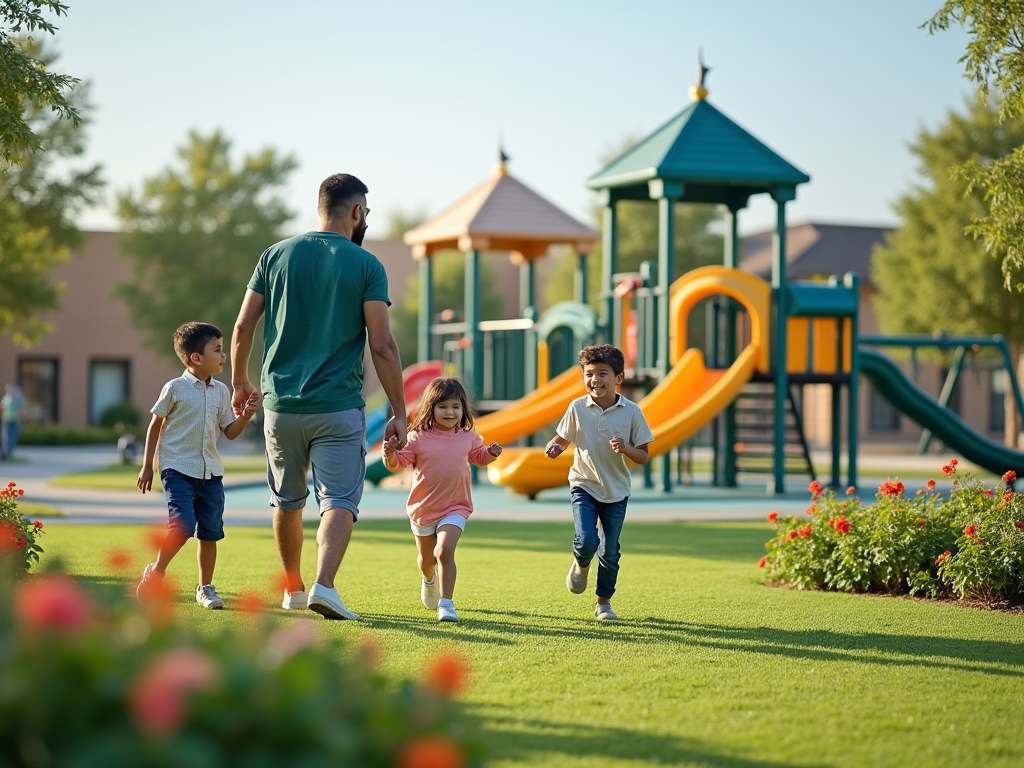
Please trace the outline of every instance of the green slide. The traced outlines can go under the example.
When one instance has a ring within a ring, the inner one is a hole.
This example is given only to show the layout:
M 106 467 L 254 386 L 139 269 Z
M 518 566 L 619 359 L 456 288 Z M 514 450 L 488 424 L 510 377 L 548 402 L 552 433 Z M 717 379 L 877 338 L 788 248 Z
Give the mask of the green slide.
M 952 411 L 939 405 L 936 400 L 916 386 L 890 358 L 876 352 L 861 350 L 860 355 L 861 373 L 892 406 L 932 433 L 948 447 L 970 461 L 998 475 L 1012 469 L 1020 476 L 1024 476 L 1024 453 L 1013 450 L 977 432 Z

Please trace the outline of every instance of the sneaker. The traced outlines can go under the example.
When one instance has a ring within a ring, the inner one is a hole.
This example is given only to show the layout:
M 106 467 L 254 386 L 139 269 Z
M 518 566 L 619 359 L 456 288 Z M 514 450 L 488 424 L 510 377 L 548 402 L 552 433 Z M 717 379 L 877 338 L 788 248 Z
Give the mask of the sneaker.
M 421 589 L 421 599 L 423 606 L 429 610 L 437 610 L 440 597 L 436 571 L 434 576 L 430 581 L 422 580 Z
M 156 562 L 146 565 L 136 589 L 136 596 L 140 601 L 148 598 L 147 592 L 148 587 L 152 586 L 153 582 L 164 578 L 164 574 L 155 571 Z
M 285 589 L 281 606 L 284 610 L 298 610 L 307 608 L 307 593 L 304 591 L 289 592 Z
M 213 610 L 219 610 L 224 608 L 224 600 L 217 594 L 213 584 L 199 585 L 196 590 L 196 600 L 198 604 L 205 608 Z
M 583 569 L 574 558 L 571 568 L 566 578 L 566 584 L 569 591 L 575 594 L 581 594 L 586 590 L 590 565 Z
M 597 603 L 595 610 L 595 617 L 599 620 L 616 620 L 619 618 L 612 609 L 611 604 Z
M 341 600 L 336 588 L 328 588 L 318 583 L 314 583 L 308 594 L 307 607 L 311 610 L 322 615 L 326 618 L 340 620 L 359 620 L 359 615 L 347 609 Z
M 438 608 L 438 622 L 458 622 L 459 618 L 454 608 L 453 602 L 450 600 L 440 600 Z

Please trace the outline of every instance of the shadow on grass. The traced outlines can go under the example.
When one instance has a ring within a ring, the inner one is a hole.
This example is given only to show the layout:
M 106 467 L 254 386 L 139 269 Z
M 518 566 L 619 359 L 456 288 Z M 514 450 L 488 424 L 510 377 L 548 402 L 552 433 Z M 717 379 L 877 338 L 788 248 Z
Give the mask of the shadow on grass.
M 489 718 L 480 731 L 493 755 L 500 755 L 504 760 L 533 762 L 543 758 L 547 764 L 558 765 L 560 756 L 567 760 L 591 759 L 602 764 L 612 759 L 631 761 L 646 760 L 668 765 L 714 766 L 721 768 L 782 768 L 793 763 L 747 758 L 725 754 L 697 740 L 663 735 L 647 731 L 605 726 L 575 725 L 497 716 Z M 826 763 L 804 765 L 824 767 Z

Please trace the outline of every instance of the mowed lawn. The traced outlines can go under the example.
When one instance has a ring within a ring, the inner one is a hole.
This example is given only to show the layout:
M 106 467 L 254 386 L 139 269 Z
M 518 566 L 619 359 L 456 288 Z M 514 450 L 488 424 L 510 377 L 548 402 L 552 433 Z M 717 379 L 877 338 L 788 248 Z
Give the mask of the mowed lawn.
M 601 625 L 592 618 L 593 596 L 571 596 L 563 583 L 570 560 L 571 523 L 499 523 L 470 521 L 458 550 L 459 582 L 455 601 L 463 622 L 441 626 L 420 604 L 412 538 L 403 522 L 359 522 L 340 576 L 343 600 L 364 617 L 361 622 L 317 622 L 326 638 L 377 637 L 383 646 L 386 671 L 397 676 L 415 676 L 433 650 L 452 645 L 473 662 L 473 685 L 463 697 L 490 748 L 491 766 L 646 766 L 650 765 L 765 766 L 1019 766 L 1024 764 L 1021 713 L 1024 702 L 1024 617 L 923 601 L 785 590 L 761 586 L 755 565 L 772 530 L 760 523 L 625 524 L 618 596 L 612 601 L 623 621 Z M 270 529 L 234 528 L 223 542 L 216 583 L 230 606 L 241 590 L 256 588 L 270 601 L 280 600 L 271 583 L 278 565 Z M 103 563 L 112 545 L 145 550 L 142 528 L 51 525 L 43 542 L 48 556 L 60 554 L 71 573 L 105 579 L 113 575 Z M 237 611 L 206 612 L 194 605 L 195 549 L 189 544 L 170 569 L 182 589 L 181 617 L 201 628 L 253 620 Z M 309 528 L 303 575 L 313 574 L 314 532 Z M 291 621 L 290 614 L 274 608 L 274 621 Z

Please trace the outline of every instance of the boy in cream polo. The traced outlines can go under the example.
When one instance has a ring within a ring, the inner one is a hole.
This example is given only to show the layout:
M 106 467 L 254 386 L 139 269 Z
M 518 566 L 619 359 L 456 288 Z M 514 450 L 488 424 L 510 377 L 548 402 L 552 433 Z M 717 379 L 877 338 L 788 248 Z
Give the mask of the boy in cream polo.
M 620 558 L 619 538 L 631 489 L 630 473 L 625 458 L 642 465 L 650 459 L 647 446 L 654 438 L 639 407 L 615 391 L 623 379 L 624 359 L 622 352 L 610 344 L 585 347 L 579 356 L 585 386 L 589 394 L 573 401 L 557 427 L 556 436 L 546 445 L 546 456 L 556 458 L 572 443 L 577 447 L 569 476 L 575 532 L 573 547 L 574 559 L 566 580 L 568 589 L 577 595 L 586 591 L 590 565 L 596 553 L 598 561 L 596 618 L 600 620 L 618 619 L 609 602 L 615 591 Z

